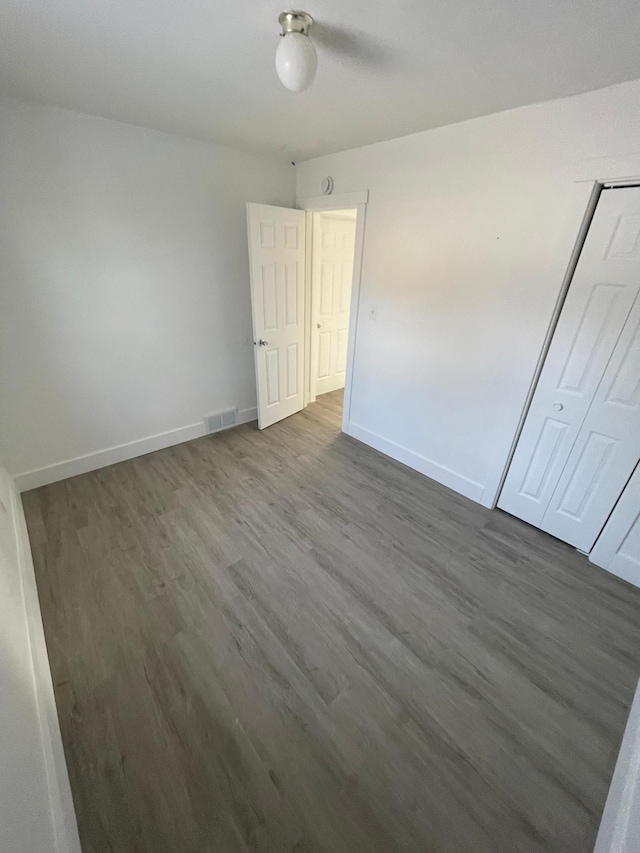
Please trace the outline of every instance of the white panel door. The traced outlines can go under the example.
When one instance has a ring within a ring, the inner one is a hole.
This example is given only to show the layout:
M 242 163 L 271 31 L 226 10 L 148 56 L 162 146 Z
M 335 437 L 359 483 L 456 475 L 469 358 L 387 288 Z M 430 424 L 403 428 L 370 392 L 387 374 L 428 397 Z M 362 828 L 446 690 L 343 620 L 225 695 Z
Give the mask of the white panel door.
M 639 464 L 621 496 L 589 556 L 591 561 L 632 583 L 640 587 L 640 466 Z
M 305 211 L 250 203 L 247 207 L 249 243 L 251 291 L 258 406 L 258 426 L 262 429 L 302 409 L 303 403 L 304 335 Z
M 317 214 L 314 229 L 312 292 L 312 371 L 315 377 L 315 394 L 319 395 L 345 387 L 350 306 L 353 272 L 356 218 L 346 218 L 328 214 Z
M 603 190 L 588 233 L 499 501 L 498 506 L 530 523 L 540 527 L 547 511 L 640 287 L 640 188 Z M 593 438 L 584 461 L 597 465 L 604 447 Z
M 640 297 L 638 297 L 626 323 L 579 433 L 541 524 L 542 529 L 584 551 L 590 550 L 640 458 Z

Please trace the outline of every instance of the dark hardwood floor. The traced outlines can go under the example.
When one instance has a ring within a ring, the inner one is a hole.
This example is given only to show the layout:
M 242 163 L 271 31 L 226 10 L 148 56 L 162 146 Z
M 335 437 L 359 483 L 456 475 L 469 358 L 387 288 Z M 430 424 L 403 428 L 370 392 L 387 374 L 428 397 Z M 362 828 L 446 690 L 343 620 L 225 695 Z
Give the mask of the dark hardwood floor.
M 262 433 L 249 424 L 27 493 L 24 500 L 68 766 L 84 853 L 234 853 L 241 851 L 316 853 L 523 853 L 591 851 L 640 667 L 640 591 L 596 568 L 567 546 L 499 511 L 489 511 L 339 433 L 339 391 Z

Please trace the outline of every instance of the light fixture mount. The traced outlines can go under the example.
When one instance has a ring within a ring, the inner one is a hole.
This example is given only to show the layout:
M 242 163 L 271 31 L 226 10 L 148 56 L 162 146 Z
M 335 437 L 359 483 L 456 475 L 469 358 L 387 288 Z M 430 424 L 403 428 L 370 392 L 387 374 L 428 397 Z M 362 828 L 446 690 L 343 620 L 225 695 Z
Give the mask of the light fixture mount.
M 313 17 L 304 11 L 287 11 L 280 14 L 278 20 L 282 28 L 282 36 L 292 33 L 297 32 L 307 36 L 313 23 Z

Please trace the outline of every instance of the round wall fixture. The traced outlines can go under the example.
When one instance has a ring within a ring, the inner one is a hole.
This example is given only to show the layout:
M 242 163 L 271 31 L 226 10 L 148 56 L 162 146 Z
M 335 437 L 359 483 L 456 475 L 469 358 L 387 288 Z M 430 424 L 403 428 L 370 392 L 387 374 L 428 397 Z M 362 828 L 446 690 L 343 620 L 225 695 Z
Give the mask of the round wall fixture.
M 281 13 L 278 20 L 282 27 L 281 40 L 276 51 L 276 57 L 275 61 L 277 74 L 281 82 L 288 90 L 298 93 L 307 89 L 312 83 L 315 78 L 317 66 L 317 54 L 308 33 L 314 20 L 309 14 L 299 11 L 291 11 Z
M 334 182 L 332 177 L 328 176 L 323 178 L 321 184 L 321 188 L 322 194 L 326 195 L 330 195 L 332 193 L 334 186 Z

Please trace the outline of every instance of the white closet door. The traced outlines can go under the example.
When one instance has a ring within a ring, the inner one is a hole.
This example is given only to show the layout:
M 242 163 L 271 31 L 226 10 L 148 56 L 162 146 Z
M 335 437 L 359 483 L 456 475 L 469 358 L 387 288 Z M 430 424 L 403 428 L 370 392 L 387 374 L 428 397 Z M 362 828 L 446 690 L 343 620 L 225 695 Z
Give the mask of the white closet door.
M 640 587 L 640 466 L 639 464 L 621 496 L 589 556 L 591 561 Z
M 262 429 L 298 411 L 303 409 L 304 328 L 305 211 L 257 204 L 247 204 L 248 222 L 251 289 L 258 409 L 258 426 Z
M 640 288 L 640 188 L 603 190 L 586 239 L 498 504 L 503 509 L 539 527 L 549 507 L 577 438 Z M 597 464 L 596 443 L 592 441 L 587 455 Z M 589 492 L 589 478 L 582 480 Z
M 315 394 L 319 395 L 344 387 L 346 374 L 347 350 L 354 257 L 356 218 L 347 218 L 329 214 L 318 214 L 314 235 L 312 300 L 313 347 L 312 352 L 312 370 L 315 374 Z
M 583 424 L 542 522 L 542 529 L 584 551 L 590 550 L 640 458 L 640 297 L 638 297 L 621 335 Z

